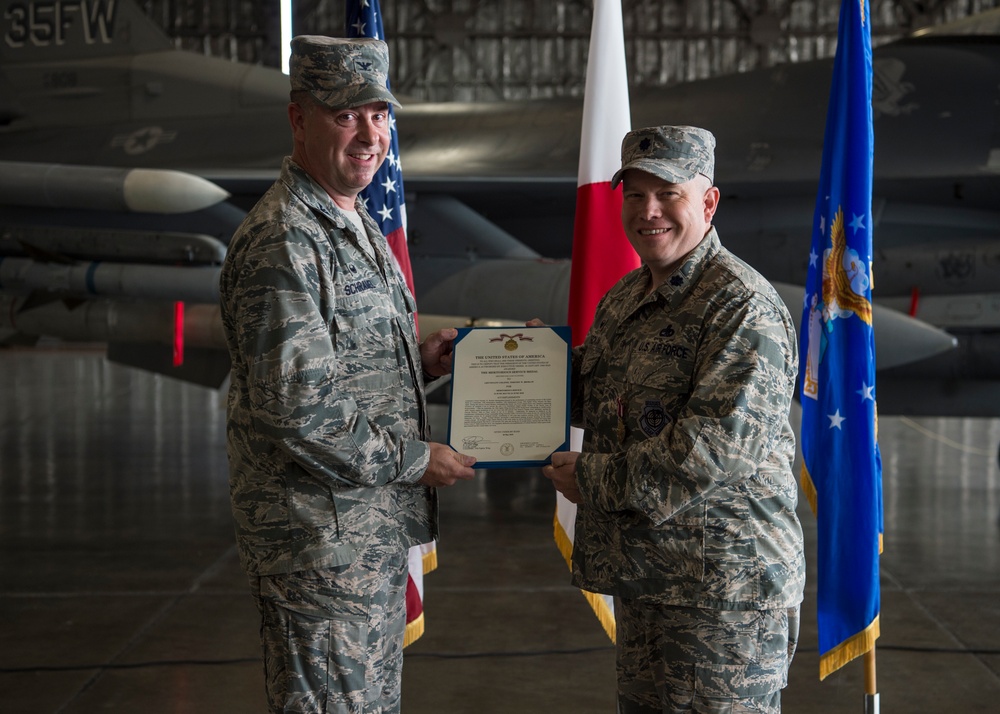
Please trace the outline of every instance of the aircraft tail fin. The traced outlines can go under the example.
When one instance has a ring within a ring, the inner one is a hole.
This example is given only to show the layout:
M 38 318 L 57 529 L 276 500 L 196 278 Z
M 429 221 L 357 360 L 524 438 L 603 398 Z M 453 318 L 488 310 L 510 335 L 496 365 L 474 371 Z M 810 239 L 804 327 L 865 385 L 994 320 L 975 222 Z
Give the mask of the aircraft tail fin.
M 131 0 L 53 0 L 46 2 L 15 0 L 0 0 L 0 64 L 7 66 L 24 63 L 69 61 L 128 55 L 172 48 L 171 39 Z

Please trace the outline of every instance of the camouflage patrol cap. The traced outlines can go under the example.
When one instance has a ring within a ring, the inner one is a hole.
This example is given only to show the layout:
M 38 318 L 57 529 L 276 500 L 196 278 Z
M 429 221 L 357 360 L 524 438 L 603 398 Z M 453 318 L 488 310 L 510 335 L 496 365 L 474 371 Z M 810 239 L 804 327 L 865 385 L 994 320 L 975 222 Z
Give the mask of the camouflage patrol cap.
M 291 40 L 290 77 L 291 90 L 307 90 L 317 101 L 333 109 L 345 109 L 375 102 L 386 102 L 401 106 L 388 89 L 388 47 L 383 41 L 372 38 L 337 38 L 313 35 L 300 35 Z
M 714 152 L 716 141 L 712 133 L 704 129 L 688 126 L 660 126 L 633 130 L 625 135 L 622 145 L 622 167 L 614 175 L 611 182 L 612 189 L 620 183 L 626 170 L 639 169 L 672 183 L 680 184 L 691 180 L 699 173 L 714 181 Z

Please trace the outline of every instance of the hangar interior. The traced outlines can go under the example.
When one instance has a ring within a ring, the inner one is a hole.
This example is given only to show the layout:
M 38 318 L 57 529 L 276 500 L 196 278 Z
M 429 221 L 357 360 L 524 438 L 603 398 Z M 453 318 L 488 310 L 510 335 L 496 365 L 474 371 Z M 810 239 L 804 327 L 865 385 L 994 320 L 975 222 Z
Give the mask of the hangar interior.
M 102 345 L 45 341 L 38 346 L 0 348 L 0 710 L 87 714 L 102 712 L 257 714 L 264 711 L 256 612 L 237 560 L 229 502 L 225 440 L 225 389 L 218 391 L 107 362 Z M 555 495 L 537 469 L 493 469 L 442 493 L 439 567 L 425 577 L 426 633 L 405 651 L 403 710 L 409 714 L 604 713 L 614 711 L 614 649 L 568 574 L 551 536 Z M 884 487 L 885 547 L 881 563 L 881 631 L 877 659 L 880 702 L 886 712 L 997 712 L 1000 696 L 1000 418 L 888 416 L 879 421 Z M 582 95 L 592 5 L 585 0 L 423 0 L 382 2 L 397 92 L 417 100 L 476 101 Z M 631 87 L 649 87 L 833 55 L 839 3 L 749 0 L 624 0 L 623 9 Z M 272 66 L 279 64 L 276 2 L 151 0 L 140 4 L 183 49 Z M 798 511 L 806 533 L 808 571 L 802 636 L 783 701 L 788 714 L 863 712 L 864 679 L 860 659 L 819 682 L 815 576 L 816 518 L 801 497 Z M 1000 3 L 971 0 L 872 2 L 873 43 L 885 43 L 913 30 L 970 15 Z M 296 4 L 296 32 L 341 34 L 344 0 L 310 0 Z M 445 406 L 434 405 L 435 432 L 444 430 Z
M 390 48 L 392 86 L 402 95 L 420 101 L 486 101 L 583 95 L 592 15 L 591 0 L 400 0 L 381 2 L 386 38 Z M 622 0 L 622 10 L 630 88 L 664 87 L 675 83 L 830 56 L 835 52 L 840 3 L 835 0 Z M 183 49 L 277 67 L 281 64 L 279 3 L 243 0 L 207 3 L 194 0 L 146 0 L 143 7 Z M 997 7 L 996 0 L 871 1 L 872 46 L 899 38 L 921 28 L 941 24 Z M 293 33 L 344 36 L 346 0 L 301 0 L 293 4 Z

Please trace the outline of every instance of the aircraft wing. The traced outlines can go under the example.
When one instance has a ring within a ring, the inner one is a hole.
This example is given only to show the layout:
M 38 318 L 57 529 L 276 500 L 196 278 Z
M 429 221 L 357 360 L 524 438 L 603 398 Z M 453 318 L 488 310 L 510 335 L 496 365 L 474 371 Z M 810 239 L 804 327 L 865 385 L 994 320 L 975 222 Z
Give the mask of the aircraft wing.
M 0 110 L 0 338 L 18 342 L 47 336 L 109 343 L 110 359 L 217 387 L 229 369 L 218 322 L 217 279 L 229 236 L 272 180 L 289 148 L 287 78 L 275 71 L 178 51 L 130 0 L 101 5 L 107 14 L 65 22 L 57 43 L 21 16 L 24 3 L 0 0 L 3 40 L 0 44 Z M 1000 266 L 997 89 L 1000 83 L 1000 55 L 995 37 L 958 40 L 932 35 L 876 49 L 876 288 L 886 326 L 876 325 L 882 412 L 996 413 L 1000 406 L 948 399 L 949 385 L 975 385 L 976 395 L 1000 389 L 1000 351 L 996 295 Z M 421 315 L 443 313 L 464 321 L 481 318 L 565 320 L 582 101 L 559 99 L 481 104 L 410 104 L 397 114 L 407 197 L 409 243 Z M 710 127 L 718 138 L 717 173 L 722 200 L 716 223 L 724 244 L 778 284 L 804 282 L 831 64 L 818 60 L 632 95 L 633 126 L 683 122 Z M 907 385 L 893 405 L 891 380 Z M 181 341 L 183 364 L 175 366 Z

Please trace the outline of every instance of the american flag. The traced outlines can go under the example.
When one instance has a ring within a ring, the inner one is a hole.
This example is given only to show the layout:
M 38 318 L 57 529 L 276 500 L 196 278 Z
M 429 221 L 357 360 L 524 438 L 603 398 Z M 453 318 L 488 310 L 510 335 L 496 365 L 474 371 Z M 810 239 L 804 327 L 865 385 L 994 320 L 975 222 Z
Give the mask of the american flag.
M 415 293 L 406 237 L 406 218 L 403 182 L 394 112 L 391 104 L 389 108 L 390 132 L 390 148 L 386 159 L 369 186 L 361 195 L 368 213 L 378 222 L 411 293 Z M 423 599 L 423 576 L 437 567 L 436 544 L 432 542 L 410 548 L 408 555 L 409 571 L 406 594 L 406 626 L 404 646 L 411 644 L 424 633 Z M 369 37 L 385 40 L 379 0 L 348 0 L 347 5 L 347 37 Z
M 378 222 L 411 292 L 415 294 L 411 265 L 408 252 L 406 236 L 406 217 L 402 171 L 400 160 L 395 115 L 391 104 L 389 108 L 390 132 L 390 148 L 386 159 L 369 186 L 361 195 L 367 211 Z M 384 40 L 383 24 L 378 0 L 350 0 L 347 4 L 347 37 L 369 37 Z

